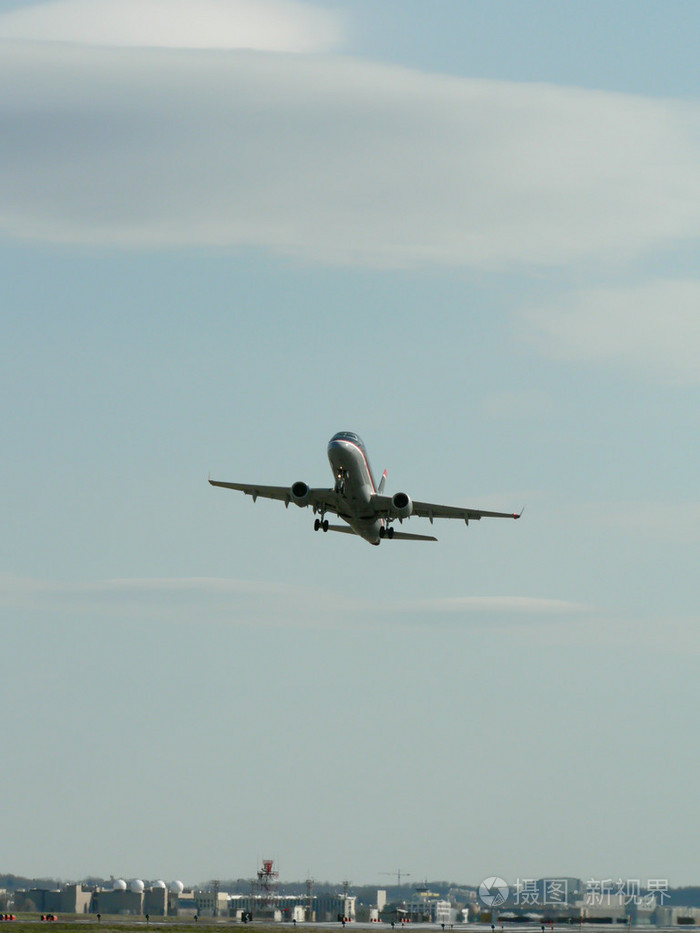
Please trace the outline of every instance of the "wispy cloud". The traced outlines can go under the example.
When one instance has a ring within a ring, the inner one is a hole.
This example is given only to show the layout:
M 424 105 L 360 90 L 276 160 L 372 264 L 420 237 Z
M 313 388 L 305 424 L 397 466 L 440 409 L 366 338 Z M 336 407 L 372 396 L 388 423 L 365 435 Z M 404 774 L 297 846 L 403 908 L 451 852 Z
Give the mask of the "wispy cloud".
M 534 614 L 566 614 L 590 611 L 590 607 L 583 604 L 557 599 L 519 596 L 466 596 L 462 597 L 443 597 L 419 601 L 409 604 L 403 604 L 404 608 L 410 607 L 412 611 L 449 612 L 447 613 L 459 612 Z
M 303 614 L 298 616 L 299 610 L 310 605 L 310 594 L 304 589 L 272 583 L 220 578 L 143 578 L 69 582 L 24 578 L 6 574 L 0 576 L 0 607 L 33 612 L 62 612 L 95 614 L 101 617 L 139 619 L 143 621 L 175 619 L 180 622 L 201 620 L 203 612 L 210 621 L 232 622 L 267 621 L 284 624 L 291 618 L 303 621 Z
M 0 594 L 46 594 L 51 595 L 70 594 L 74 595 L 93 594 L 108 596 L 115 593 L 136 596 L 147 592 L 165 594 L 175 594 L 205 592 L 218 594 L 253 593 L 273 590 L 279 591 L 279 586 L 235 579 L 200 577 L 168 578 L 127 578 L 80 582 L 76 583 L 21 577 L 10 574 L 0 574 Z
M 652 551 L 657 545 L 666 553 L 670 545 L 683 549 L 700 543 L 700 499 L 674 498 L 674 489 L 667 489 L 668 498 L 626 499 L 614 498 L 608 499 L 592 498 L 572 500 L 534 490 L 527 497 L 528 503 L 535 502 L 540 522 L 548 534 L 561 530 L 562 515 L 570 526 L 579 529 L 584 540 L 605 541 L 607 546 L 626 549 L 631 547 L 636 551 L 640 542 L 645 540 Z
M 557 264 L 590 257 L 625 257 L 700 234 L 700 109 L 699 105 L 548 86 L 452 78 L 346 59 L 259 53 L 101 48 L 6 41 L 0 55 L 0 137 L 0 231 L 11 236 L 61 242 L 146 247 L 201 244 L 261 246 L 308 261 L 402 267 L 422 263 L 496 267 L 511 264 Z
M 27 621 L 48 619 L 55 625 L 81 618 L 113 623 L 199 625 L 204 619 L 210 624 L 273 628 L 284 627 L 325 629 L 350 626 L 375 633 L 378 627 L 457 627 L 481 634 L 492 629 L 507 630 L 510 638 L 530 646 L 533 638 L 550 646 L 610 647 L 659 651 L 700 653 L 699 618 L 686 616 L 635 618 L 609 614 L 604 608 L 556 598 L 521 596 L 475 596 L 372 599 L 338 593 L 315 586 L 299 586 L 221 578 L 142 578 L 81 582 L 60 582 L 0 574 L 0 608 Z
M 563 646 L 612 650 L 618 653 L 620 658 L 628 656 L 630 652 L 646 651 L 655 655 L 666 654 L 676 657 L 686 655 L 700 655 L 700 616 L 676 615 L 640 617 L 636 613 L 634 617 L 599 612 L 574 625 L 562 625 L 556 619 L 540 621 L 540 631 L 546 644 L 550 646 Z
M 396 610 L 408 617 L 424 615 L 432 620 L 457 617 L 466 625 L 472 620 L 483 630 L 507 630 L 509 639 L 531 648 L 534 640 L 539 644 L 586 649 L 614 649 L 620 651 L 640 650 L 677 655 L 680 651 L 700 655 L 700 617 L 687 615 L 647 616 L 616 614 L 603 607 L 558 599 L 515 596 L 494 596 L 490 597 L 438 597 L 395 606 Z
M 530 309 L 522 313 L 522 317 L 539 349 L 555 359 L 582 361 L 588 363 L 615 363 L 638 369 L 671 383 L 700 383 L 700 281 L 686 280 L 654 280 L 635 285 L 592 289 L 557 298 L 556 304 Z
M 329 623 L 348 616 L 359 617 L 380 613 L 386 618 L 406 614 L 424 613 L 501 614 L 568 614 L 582 611 L 588 607 L 563 600 L 517 596 L 476 596 L 405 599 L 372 599 L 360 593 L 348 596 L 315 586 L 294 586 L 276 583 L 220 578 L 140 578 L 77 582 L 51 581 L 0 574 L 0 606 L 29 608 L 48 607 L 120 613 L 126 608 L 138 608 L 147 614 L 156 608 L 170 615 L 174 606 L 188 614 L 196 605 L 227 610 L 236 606 L 248 609 L 257 606 L 260 614 L 267 614 L 274 606 L 286 608 L 282 614 L 271 616 L 282 622 L 289 617 L 306 618 L 305 613 L 317 613 Z
M 118 0 L 51 0 L 3 13 L 0 17 L 0 37 L 106 46 L 139 46 L 202 49 L 249 49 L 303 53 L 327 51 L 338 43 L 341 31 L 340 18 L 330 12 L 293 0 Z
M 637 539 L 652 532 L 655 540 L 665 545 L 674 544 L 685 546 L 700 543 L 700 501 L 672 502 L 640 502 L 591 503 L 582 510 L 581 521 L 593 523 L 607 534 L 619 534 Z

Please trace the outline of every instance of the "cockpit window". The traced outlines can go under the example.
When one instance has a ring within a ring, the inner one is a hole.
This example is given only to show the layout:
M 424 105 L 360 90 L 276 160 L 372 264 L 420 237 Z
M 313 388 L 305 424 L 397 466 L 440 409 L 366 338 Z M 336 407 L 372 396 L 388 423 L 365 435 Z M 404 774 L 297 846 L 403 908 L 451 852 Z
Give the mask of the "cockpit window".
M 346 440 L 356 444 L 362 449 L 365 450 L 364 445 L 360 437 L 356 434 L 352 432 L 338 432 L 331 440 Z

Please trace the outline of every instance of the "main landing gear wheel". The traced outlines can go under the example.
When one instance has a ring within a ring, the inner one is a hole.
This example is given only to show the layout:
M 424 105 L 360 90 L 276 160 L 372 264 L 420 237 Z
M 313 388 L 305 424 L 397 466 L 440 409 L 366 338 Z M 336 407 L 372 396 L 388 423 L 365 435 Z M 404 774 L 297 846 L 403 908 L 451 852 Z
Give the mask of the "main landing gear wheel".
M 328 531 L 329 524 L 328 520 L 321 520 L 317 518 L 314 522 L 314 530 L 317 531 L 321 530 L 324 532 Z
M 380 529 L 380 538 L 384 538 L 386 537 L 390 538 L 390 539 L 394 537 L 394 527 L 386 527 L 382 526 Z

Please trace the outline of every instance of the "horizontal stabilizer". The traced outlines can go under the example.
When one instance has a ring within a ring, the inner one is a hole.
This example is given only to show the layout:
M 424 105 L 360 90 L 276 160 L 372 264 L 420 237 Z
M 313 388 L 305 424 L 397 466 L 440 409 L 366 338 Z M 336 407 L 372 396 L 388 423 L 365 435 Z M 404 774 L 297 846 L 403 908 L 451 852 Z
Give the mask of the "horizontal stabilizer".
M 383 541 L 394 540 L 408 540 L 435 541 L 439 540 L 435 536 L 430 536 L 394 531 L 392 538 L 384 538 Z

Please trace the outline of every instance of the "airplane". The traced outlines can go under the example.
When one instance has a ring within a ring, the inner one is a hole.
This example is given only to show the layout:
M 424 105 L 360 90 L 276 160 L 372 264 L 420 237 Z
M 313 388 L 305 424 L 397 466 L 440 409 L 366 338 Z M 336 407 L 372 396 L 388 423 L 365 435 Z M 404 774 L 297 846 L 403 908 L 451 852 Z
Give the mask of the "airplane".
M 255 501 L 260 497 L 283 501 L 287 507 L 292 503 L 302 508 L 311 506 L 315 515 L 314 530 L 339 532 L 358 535 L 371 544 L 378 545 L 385 540 L 405 540 L 438 541 L 433 536 L 397 531 L 392 525 L 397 519 L 400 523 L 412 516 L 427 517 L 432 525 L 434 518 L 455 518 L 464 520 L 465 524 L 486 517 L 519 519 L 522 513 L 507 513 L 413 501 L 406 492 L 398 492 L 391 496 L 383 495 L 387 474 L 385 470 L 377 488 L 365 446 L 358 435 L 349 431 L 340 431 L 330 439 L 327 452 L 335 480 L 334 488 L 312 488 L 302 481 L 298 481 L 289 486 L 270 486 L 209 480 L 210 485 L 242 491 Z M 330 525 L 325 513 L 336 515 L 347 524 Z

